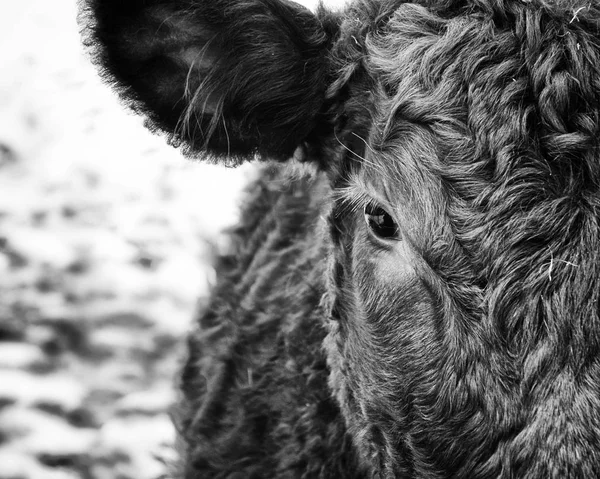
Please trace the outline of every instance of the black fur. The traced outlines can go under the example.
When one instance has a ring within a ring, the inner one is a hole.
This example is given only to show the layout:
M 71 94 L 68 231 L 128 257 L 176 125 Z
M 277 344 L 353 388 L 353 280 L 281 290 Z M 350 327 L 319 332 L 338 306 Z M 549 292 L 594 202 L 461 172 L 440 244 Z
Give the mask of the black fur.
M 261 155 L 286 160 L 319 123 L 319 114 L 323 105 L 326 85 L 329 75 L 325 57 L 330 41 L 331 20 L 325 17 L 320 21 L 306 9 L 288 0 L 127 0 L 91 0 L 83 3 L 81 22 L 85 23 L 85 43 L 91 47 L 94 61 L 104 69 L 104 74 L 133 109 L 147 116 L 149 128 L 166 132 L 171 143 L 182 148 L 187 155 L 209 154 L 223 161 L 239 162 Z
M 246 159 L 250 150 L 281 160 L 300 145 L 321 170 L 302 176 L 285 165 L 266 170 L 250 190 L 241 224 L 234 233 L 235 254 L 220 261 L 220 281 L 190 340 L 190 355 L 182 377 L 183 398 L 179 418 L 183 444 L 182 477 L 245 477 L 600 478 L 600 5 L 572 0 L 422 0 L 410 3 L 398 0 L 356 0 L 337 17 L 321 9 L 314 17 L 284 18 L 294 7 L 267 0 L 252 4 L 276 13 L 277 22 L 290 22 L 282 39 L 275 33 L 267 43 L 288 44 L 292 32 L 309 30 L 319 52 L 315 54 L 324 83 L 297 90 L 291 75 L 282 86 L 297 103 L 282 111 L 288 125 L 304 125 L 286 135 L 263 116 L 253 117 L 252 146 L 236 152 Z M 383 208 L 400 229 L 395 239 L 378 239 L 364 218 L 365 204 Z M 180 21 L 170 23 L 196 32 L 198 11 L 232 11 L 233 2 L 195 3 L 190 17 L 166 1 L 161 8 L 180 11 Z M 216 130 L 201 142 L 188 144 L 220 156 L 225 153 Z M 106 66 L 122 88 L 137 84 L 137 76 L 124 77 L 119 63 L 110 58 Z M 130 17 L 111 11 L 115 18 L 96 31 L 121 31 Z M 144 97 L 137 97 L 158 123 L 159 108 Z M 252 75 L 274 71 L 274 64 L 259 63 Z M 111 35 L 113 46 L 139 37 Z M 219 50 L 233 69 L 235 50 Z M 102 18 L 103 5 L 117 3 L 97 0 L 91 3 Z M 243 93 L 255 100 L 260 97 L 255 85 Z M 233 112 L 222 110 L 224 121 L 239 121 Z M 214 99 L 224 86 L 215 86 L 204 98 Z M 261 18 L 235 19 L 260 27 Z M 97 32 L 93 42 L 106 42 Z
M 278 170 L 268 168 L 249 192 L 241 223 L 232 234 L 235 244 L 235 255 L 221 259 L 219 268 L 220 277 L 211 302 L 200 319 L 199 327 L 190 338 L 189 358 L 182 377 L 183 402 L 179 425 L 187 446 L 183 477 L 190 478 L 218 477 L 291 477 L 326 478 L 357 477 L 357 461 L 337 406 L 327 387 L 328 373 L 325 355 L 321 345 L 326 333 L 321 302 L 323 291 L 325 243 L 314 239 L 322 237 L 319 218 L 325 211 L 328 186 L 324 178 L 297 178 L 293 182 Z

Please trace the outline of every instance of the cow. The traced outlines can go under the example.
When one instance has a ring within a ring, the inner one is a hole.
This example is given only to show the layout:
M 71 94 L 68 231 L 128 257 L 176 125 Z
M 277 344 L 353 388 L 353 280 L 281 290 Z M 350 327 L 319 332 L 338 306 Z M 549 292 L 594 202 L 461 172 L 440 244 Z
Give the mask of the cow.
M 336 13 L 320 6 L 313 12 L 286 0 L 87 0 L 81 4 L 85 41 L 104 77 L 133 110 L 145 116 L 148 129 L 162 133 L 187 156 L 231 166 L 257 159 L 261 166 L 259 177 L 248 187 L 239 224 L 231 231 L 232 251 L 218 258 L 218 278 L 210 300 L 189 335 L 187 360 L 180 377 L 181 400 L 175 411 L 181 461 L 175 475 L 187 478 L 600 478 L 600 4 L 594 0 L 355 0 Z

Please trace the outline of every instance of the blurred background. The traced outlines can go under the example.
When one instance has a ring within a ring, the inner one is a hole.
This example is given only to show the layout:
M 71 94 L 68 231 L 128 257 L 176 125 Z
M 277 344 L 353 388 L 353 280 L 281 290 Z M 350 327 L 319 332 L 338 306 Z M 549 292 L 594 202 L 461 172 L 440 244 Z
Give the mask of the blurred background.
M 101 84 L 80 45 L 74 0 L 24 0 L 0 3 L 0 479 L 141 479 L 161 477 L 173 455 L 174 431 L 167 412 L 175 397 L 174 385 L 177 370 L 185 355 L 183 339 L 198 309 L 206 299 L 215 275 L 211 265 L 215 252 L 226 245 L 222 230 L 235 222 L 240 191 L 253 172 L 253 165 L 233 170 L 188 161 L 143 128 L 141 119 L 125 111 L 108 89 Z M 317 0 L 299 2 L 313 8 Z M 340 0 L 325 2 L 339 6 Z

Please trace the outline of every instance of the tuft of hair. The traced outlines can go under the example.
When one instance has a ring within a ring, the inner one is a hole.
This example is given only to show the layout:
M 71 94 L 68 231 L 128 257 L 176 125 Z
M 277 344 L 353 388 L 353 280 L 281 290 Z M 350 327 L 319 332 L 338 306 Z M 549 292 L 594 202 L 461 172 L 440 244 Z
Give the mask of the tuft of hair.
M 333 16 L 324 13 L 318 16 L 296 3 L 286 0 L 128 0 L 79 0 L 79 16 L 84 43 L 105 80 L 114 86 L 122 99 L 136 112 L 146 116 L 148 129 L 166 133 L 170 144 L 182 148 L 184 154 L 194 157 L 201 155 L 217 161 L 237 164 L 257 156 L 284 161 L 289 158 L 320 124 L 329 72 L 327 54 L 336 28 Z

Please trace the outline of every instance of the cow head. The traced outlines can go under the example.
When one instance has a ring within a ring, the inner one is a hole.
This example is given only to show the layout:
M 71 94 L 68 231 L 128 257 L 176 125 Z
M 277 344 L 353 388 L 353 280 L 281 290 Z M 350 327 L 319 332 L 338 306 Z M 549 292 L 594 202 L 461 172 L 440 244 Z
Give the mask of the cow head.
M 314 14 L 287 0 L 89 0 L 83 10 L 89 17 L 88 39 L 107 77 L 133 108 L 147 116 L 149 128 L 163 131 L 189 155 L 236 163 L 257 157 L 285 161 L 294 156 L 324 169 L 331 180 L 329 306 L 329 334 L 325 343 L 332 372 L 330 382 L 364 465 L 383 476 L 430 477 L 596 477 L 600 470 L 600 243 L 600 11 L 597 5 L 572 1 L 441 1 L 358 0 L 336 16 L 321 9 Z

